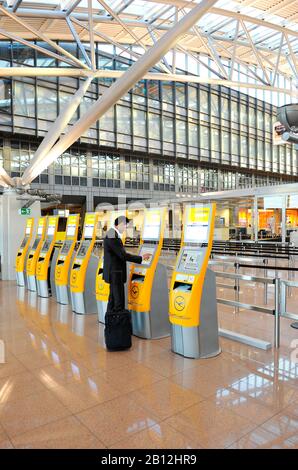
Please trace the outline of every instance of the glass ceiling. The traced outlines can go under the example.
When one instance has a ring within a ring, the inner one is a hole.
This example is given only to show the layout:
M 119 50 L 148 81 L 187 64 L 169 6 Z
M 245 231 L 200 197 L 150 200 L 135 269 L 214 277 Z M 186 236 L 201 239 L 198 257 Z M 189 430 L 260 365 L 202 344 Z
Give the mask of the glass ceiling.
M 293 80 L 298 87 L 298 62 L 295 57 L 298 53 L 298 1 L 286 0 L 218 0 L 210 10 L 178 43 L 177 50 L 181 48 L 189 55 L 188 64 L 180 70 L 189 70 L 194 54 L 202 55 L 201 63 L 206 62 L 207 57 L 211 58 L 213 68 L 220 72 L 219 77 L 226 70 L 226 78 L 229 77 L 233 56 L 238 68 L 234 70 L 239 76 L 246 65 L 253 69 L 252 74 L 260 77 L 260 82 L 267 83 L 272 79 L 272 86 L 276 85 L 276 75 L 283 75 L 289 80 Z M 136 39 L 140 39 L 148 47 L 171 27 L 191 8 L 201 1 L 197 0 L 92 0 L 94 29 L 110 37 L 113 44 L 132 44 L 136 51 L 138 46 Z M 64 40 L 74 40 L 67 25 L 62 28 L 58 21 L 69 17 L 71 21 L 78 20 L 88 24 L 88 0 L 21 0 L 7 0 L 5 8 L 21 17 L 25 13 L 24 21 L 30 22 L 30 10 L 41 11 L 40 16 L 32 15 L 32 25 L 53 39 Z M 10 19 L 4 19 L 0 28 L 8 28 L 12 33 L 21 34 L 25 31 Z M 76 26 L 82 41 L 88 41 L 87 32 Z M 51 20 L 55 12 L 61 16 Z M 42 17 L 43 12 L 48 19 L 46 23 Z M 178 65 L 180 50 L 175 59 Z M 246 82 L 252 83 L 249 77 Z M 139 52 L 144 53 L 141 47 Z M 40 26 L 37 22 L 39 17 Z

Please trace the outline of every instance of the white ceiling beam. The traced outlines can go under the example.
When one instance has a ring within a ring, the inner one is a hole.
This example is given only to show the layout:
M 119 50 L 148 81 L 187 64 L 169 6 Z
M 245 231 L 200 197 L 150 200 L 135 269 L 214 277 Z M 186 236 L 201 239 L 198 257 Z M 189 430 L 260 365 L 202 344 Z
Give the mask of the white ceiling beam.
M 262 26 L 281 32 L 287 33 L 296 37 L 298 37 L 298 32 L 277 24 L 268 22 L 264 20 L 239 13 L 219 8 L 213 7 L 208 13 L 213 13 L 219 16 L 228 17 L 245 21 L 254 24 Z M 60 11 L 32 8 L 19 8 L 17 11 L 17 15 L 23 17 L 35 17 L 44 18 L 46 17 L 60 19 L 65 19 L 65 12 Z M 125 18 L 125 20 L 121 20 L 128 26 L 137 27 L 147 27 L 148 23 L 133 19 Z M 71 15 L 82 21 L 88 21 L 88 13 L 83 13 L 73 12 Z M 186 8 L 193 8 L 197 6 L 197 3 L 191 2 L 177 2 L 176 5 Z M 94 18 L 94 23 L 107 22 L 111 21 L 107 16 L 97 15 Z M 157 27 L 163 30 L 168 30 L 172 26 L 163 24 Z
M 284 35 L 286 39 L 287 44 L 289 51 L 290 56 L 294 67 L 296 78 L 298 78 L 298 70 L 297 59 L 295 54 L 293 51 L 291 43 L 289 39 L 289 38 L 288 34 L 285 33 Z
M 41 32 L 37 30 L 29 24 L 20 19 L 16 14 L 10 12 L 5 9 L 0 5 L 0 12 L 1 12 L 5 15 L 6 15 L 29 31 L 34 34 L 41 39 L 51 46 L 74 63 L 84 68 L 87 68 L 87 66 L 66 50 L 50 39 Z
M 128 34 L 133 38 L 135 42 L 141 46 L 146 52 L 147 48 L 140 39 L 126 24 L 109 6 L 104 0 L 97 0 L 98 2 L 114 19 L 126 32 Z
M 94 39 L 93 24 L 93 15 L 92 0 L 88 0 L 88 4 L 89 22 L 89 34 L 91 54 L 91 59 L 92 69 L 93 71 L 96 70 L 96 66 L 95 47 Z
M 255 46 L 248 30 L 244 21 L 242 20 L 240 20 L 241 25 L 243 30 L 244 30 L 249 41 L 251 46 L 251 48 L 256 58 L 260 68 L 262 69 L 264 76 L 268 84 L 270 81 L 269 77 L 265 68 L 262 60 Z
M 280 41 L 278 55 L 275 68 L 273 73 L 272 84 L 274 86 L 276 81 L 279 68 L 281 53 L 283 45 L 284 39 L 284 34 L 281 34 L 281 39 Z
M 2 35 L 6 37 L 22 44 L 28 47 L 36 50 L 44 54 L 69 64 L 70 65 L 74 66 L 75 64 L 70 60 L 53 52 L 43 48 L 18 36 L 14 34 L 10 33 L 9 33 L 1 28 L 0 29 L 0 35 Z
M 75 0 L 69 7 L 68 9 L 62 11 L 66 11 L 66 16 L 70 15 L 73 11 L 79 4 L 82 1 L 80 0 Z
M 5 169 L 1 166 L 0 167 L 0 184 L 2 184 L 4 186 L 9 186 L 13 187 L 15 184 L 14 185 L 14 180 L 9 176 Z
M 67 76 L 81 78 L 87 77 L 100 78 L 111 78 L 116 79 L 121 77 L 125 72 L 121 71 L 107 70 L 97 70 L 96 72 L 88 71 L 81 69 L 66 67 L 68 68 L 47 68 L 43 67 L 39 68 L 33 67 L 13 67 L 9 68 L 0 68 L 0 77 L 38 77 Z M 150 80 L 165 81 L 170 81 L 186 83 L 192 83 L 216 85 L 222 85 L 228 87 L 236 87 L 240 88 L 265 90 L 280 93 L 284 93 L 298 98 L 298 91 L 281 88 L 270 85 L 266 85 L 259 83 L 250 83 L 233 80 L 201 77 L 193 75 L 156 73 L 149 72 L 144 75 L 143 79 Z
M 52 163 L 83 134 L 89 129 L 91 125 L 99 119 L 127 93 L 139 80 L 143 79 L 144 76 L 166 53 L 170 49 L 178 42 L 179 38 L 195 24 L 210 8 L 218 0 L 202 0 L 198 5 L 185 16 L 155 44 L 117 80 L 105 91 L 101 97 L 90 106 L 88 110 L 52 148 L 39 165 L 34 166 L 30 163 L 28 168 L 27 177 L 20 179 L 24 185 L 29 183 L 46 168 Z
M 67 24 L 78 46 L 90 69 L 92 68 L 92 65 L 88 55 L 80 39 L 78 34 L 69 17 L 68 15 L 66 18 L 66 20 Z
M 50 127 L 46 135 L 35 153 L 33 158 L 24 173 L 22 179 L 24 181 L 30 180 L 30 176 L 34 168 L 38 167 L 47 154 L 48 154 L 61 134 L 66 128 L 71 119 L 77 110 L 92 81 L 92 77 L 89 77 L 83 82 L 77 91 L 74 95 L 69 101 L 65 107 L 54 122 Z

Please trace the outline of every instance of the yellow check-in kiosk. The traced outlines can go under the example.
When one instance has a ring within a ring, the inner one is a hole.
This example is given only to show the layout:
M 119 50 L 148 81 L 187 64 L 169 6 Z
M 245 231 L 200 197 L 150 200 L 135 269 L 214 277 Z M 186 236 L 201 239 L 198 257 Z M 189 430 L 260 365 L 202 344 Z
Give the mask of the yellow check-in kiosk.
M 165 265 L 160 262 L 160 256 L 162 248 L 165 223 L 165 208 L 150 208 L 145 211 L 142 233 L 138 255 L 142 256 L 146 254 L 149 258 L 140 265 L 131 263 L 131 267 L 128 282 L 128 307 L 132 314 L 133 335 L 148 339 L 158 338 L 166 336 L 170 334 L 170 325 L 168 319 L 168 293 L 167 270 Z
M 98 321 L 104 324 L 105 322 L 105 316 L 110 290 L 109 285 L 103 279 L 103 264 L 104 260 L 103 253 L 103 249 L 102 251 L 99 260 L 96 273 L 95 284 L 96 299 L 97 305 L 98 317 Z M 108 230 L 112 227 L 116 218 L 122 215 L 127 216 L 126 210 L 122 211 L 111 211 L 109 215 L 109 221 Z M 125 245 L 126 234 L 124 231 L 122 235 L 122 241 Z
M 27 256 L 30 244 L 32 237 L 34 225 L 34 218 L 27 218 L 24 237 L 20 246 L 17 253 L 16 260 L 16 275 L 17 285 L 23 287 L 25 286 L 25 268 Z
M 96 233 L 98 221 L 98 213 L 87 213 L 85 216 L 84 228 L 82 238 L 79 247 L 72 264 L 70 275 L 70 286 L 72 310 L 76 313 L 80 314 L 95 313 L 97 312 L 94 283 L 95 276 L 98 263 L 98 258 L 92 254 L 93 249 L 96 238 Z
M 26 264 L 27 286 L 30 291 L 36 292 L 37 288 L 36 281 L 36 269 L 37 263 L 39 256 L 40 251 L 43 244 L 46 232 L 47 224 L 47 216 L 38 218 L 38 223 L 36 237 L 32 246 L 29 252 Z
M 69 285 L 69 270 L 77 240 L 79 223 L 80 221 L 80 214 L 76 214 L 74 215 L 69 215 L 67 219 L 66 231 L 65 240 L 59 252 L 56 263 L 55 270 L 55 286 L 57 302 L 61 304 L 67 305 L 69 302 L 69 297 L 68 293 Z
M 169 302 L 169 318 L 171 323 L 172 341 L 172 350 L 180 355 L 191 358 L 206 358 L 214 356 L 220 353 L 218 337 L 218 328 L 215 273 L 207 267 L 212 247 L 216 208 L 215 204 L 189 204 L 184 207 L 184 215 L 182 241 L 174 272 L 171 280 Z
M 46 232 L 46 236 L 41 248 L 38 258 L 36 268 L 37 293 L 41 297 L 48 297 L 51 295 L 50 280 L 51 263 L 54 251 L 57 236 L 57 232 L 59 220 L 59 216 L 49 216 L 47 226 Z

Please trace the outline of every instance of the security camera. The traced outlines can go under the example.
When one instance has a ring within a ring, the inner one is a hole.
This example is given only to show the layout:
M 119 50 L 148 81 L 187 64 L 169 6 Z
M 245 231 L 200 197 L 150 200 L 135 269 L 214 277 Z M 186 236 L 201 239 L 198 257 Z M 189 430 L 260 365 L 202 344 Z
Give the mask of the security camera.
M 294 104 L 285 105 L 279 108 L 278 107 L 277 116 L 277 120 L 285 127 L 288 132 L 293 133 L 298 133 L 298 103 L 294 103 Z

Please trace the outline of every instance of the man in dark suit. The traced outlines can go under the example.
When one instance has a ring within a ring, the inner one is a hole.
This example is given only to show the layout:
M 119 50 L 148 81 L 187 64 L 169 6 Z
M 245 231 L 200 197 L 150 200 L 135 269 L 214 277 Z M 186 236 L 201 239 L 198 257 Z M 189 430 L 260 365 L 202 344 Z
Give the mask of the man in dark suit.
M 124 232 L 129 221 L 126 216 L 119 216 L 114 223 L 114 227 L 109 229 L 104 240 L 104 253 L 103 276 L 104 281 L 110 285 L 110 292 L 107 309 L 107 312 L 111 312 L 122 311 L 125 307 L 125 301 L 124 286 L 127 279 L 126 261 L 142 264 L 143 257 L 135 255 L 126 252 L 121 239 L 123 232 Z

